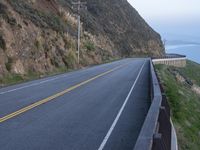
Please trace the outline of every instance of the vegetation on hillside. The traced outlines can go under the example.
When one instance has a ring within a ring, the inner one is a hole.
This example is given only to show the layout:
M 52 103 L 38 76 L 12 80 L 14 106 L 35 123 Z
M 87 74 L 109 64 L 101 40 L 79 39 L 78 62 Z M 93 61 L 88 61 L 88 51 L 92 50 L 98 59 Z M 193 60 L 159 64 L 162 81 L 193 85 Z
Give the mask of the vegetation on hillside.
M 66 25 L 64 23 L 59 17 L 52 13 L 51 12 L 47 13 L 43 12 L 33 8 L 26 2 L 22 0 L 9 0 L 9 1 L 12 6 L 18 13 L 22 15 L 26 18 L 31 20 L 33 23 L 39 27 L 44 28 L 51 28 L 57 31 L 64 32 L 65 30 Z
M 192 81 L 200 86 L 200 65 L 194 62 L 188 61 L 187 63 L 187 67 L 185 68 L 180 68 L 177 70 L 181 71 L 179 72 L 186 76 L 192 80 L 194 80 Z
M 75 69 L 90 65 L 99 64 L 110 61 L 114 59 L 135 56 L 164 55 L 164 50 L 160 35 L 153 30 L 141 17 L 138 13 L 127 1 L 105 0 L 100 1 L 92 0 L 87 0 L 88 4 L 86 10 L 81 11 L 81 32 L 80 61 L 79 65 L 77 62 L 77 18 L 72 9 L 72 5 L 70 0 L 2 0 L 0 3 L 0 86 L 3 86 L 32 78 L 32 72 L 34 72 L 34 78 L 58 72 L 57 70 L 68 70 Z
M 64 73 L 72 71 L 70 70 L 72 69 L 68 69 L 65 67 L 58 67 L 60 68 L 56 68 L 50 72 L 41 74 L 41 73 L 34 72 L 30 71 L 26 74 L 23 75 L 19 74 L 14 74 L 10 73 L 6 75 L 8 76 L 2 77 L 0 75 L 0 87 L 3 86 L 13 85 L 16 84 L 29 81 L 38 79 L 50 76 L 54 76 L 55 75 Z
M 158 65 L 157 64 L 156 69 L 161 80 L 163 84 L 169 101 L 172 112 L 172 119 L 175 125 L 176 130 L 178 138 L 179 149 L 182 150 L 199 150 L 200 148 L 200 108 L 200 96 L 191 89 L 191 85 L 190 85 L 186 82 L 182 82 L 178 80 L 175 74 L 175 71 L 179 73 L 183 76 L 195 83 L 196 83 L 200 86 L 199 82 L 200 76 L 200 65 L 190 61 L 188 61 L 187 64 L 188 65 L 184 68 L 179 68 L 171 67 L 163 65 Z

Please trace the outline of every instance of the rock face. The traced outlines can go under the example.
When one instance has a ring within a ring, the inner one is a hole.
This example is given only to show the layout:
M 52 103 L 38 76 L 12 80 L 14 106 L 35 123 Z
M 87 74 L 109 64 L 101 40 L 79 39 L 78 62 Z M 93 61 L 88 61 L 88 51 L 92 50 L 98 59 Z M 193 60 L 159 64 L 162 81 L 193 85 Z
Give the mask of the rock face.
M 88 0 L 88 11 L 85 16 L 87 16 L 83 18 L 88 22 L 87 29 L 94 34 L 102 34 L 108 37 L 114 44 L 116 50 L 119 50 L 121 56 L 127 56 L 141 54 L 151 55 L 155 55 L 159 56 L 164 53 L 163 46 L 160 35 L 153 30 L 141 17 L 135 9 L 125 0 Z
M 77 21 L 71 8 L 71 0 L 1 0 L 0 3 L 0 79 L 8 74 L 18 74 L 23 75 L 34 72 L 42 74 L 52 72 L 57 68 L 77 68 L 76 49 Z M 134 8 L 125 0 L 87 0 L 87 10 L 81 12 L 81 23 L 82 27 L 80 60 L 81 66 L 100 63 L 114 58 L 118 58 L 126 56 L 148 55 L 149 56 L 159 56 L 164 54 L 164 49 L 161 40 L 160 35 L 155 32 L 140 16 Z

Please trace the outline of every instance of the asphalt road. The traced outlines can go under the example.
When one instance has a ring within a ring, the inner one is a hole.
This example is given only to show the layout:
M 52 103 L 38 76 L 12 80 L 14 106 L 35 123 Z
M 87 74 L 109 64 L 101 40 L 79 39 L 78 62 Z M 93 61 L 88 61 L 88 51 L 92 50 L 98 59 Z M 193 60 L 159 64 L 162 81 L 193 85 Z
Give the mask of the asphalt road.
M 150 104 L 149 87 L 149 63 L 148 59 L 126 59 L 118 61 L 60 75 L 33 81 L 0 89 L 0 150 L 132 150 L 139 134 Z

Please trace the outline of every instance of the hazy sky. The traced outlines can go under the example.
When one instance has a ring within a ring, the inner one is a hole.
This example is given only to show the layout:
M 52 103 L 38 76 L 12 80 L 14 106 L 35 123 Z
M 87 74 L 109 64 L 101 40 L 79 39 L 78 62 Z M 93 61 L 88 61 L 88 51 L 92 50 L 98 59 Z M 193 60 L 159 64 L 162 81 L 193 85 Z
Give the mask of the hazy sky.
M 197 37 L 200 37 L 200 0 L 128 0 L 132 5 L 140 14 L 155 30 L 159 32 L 164 36 L 185 35 Z

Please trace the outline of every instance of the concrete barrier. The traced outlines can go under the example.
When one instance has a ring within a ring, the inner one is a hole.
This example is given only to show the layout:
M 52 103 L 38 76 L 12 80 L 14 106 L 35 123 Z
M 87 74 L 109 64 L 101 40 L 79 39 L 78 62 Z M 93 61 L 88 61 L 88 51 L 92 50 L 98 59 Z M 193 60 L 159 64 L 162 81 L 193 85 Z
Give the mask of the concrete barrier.
M 164 64 L 170 66 L 181 67 L 185 67 L 186 65 L 186 56 L 182 55 L 174 54 L 167 54 L 166 57 L 157 58 L 153 58 L 152 60 L 153 64 Z

